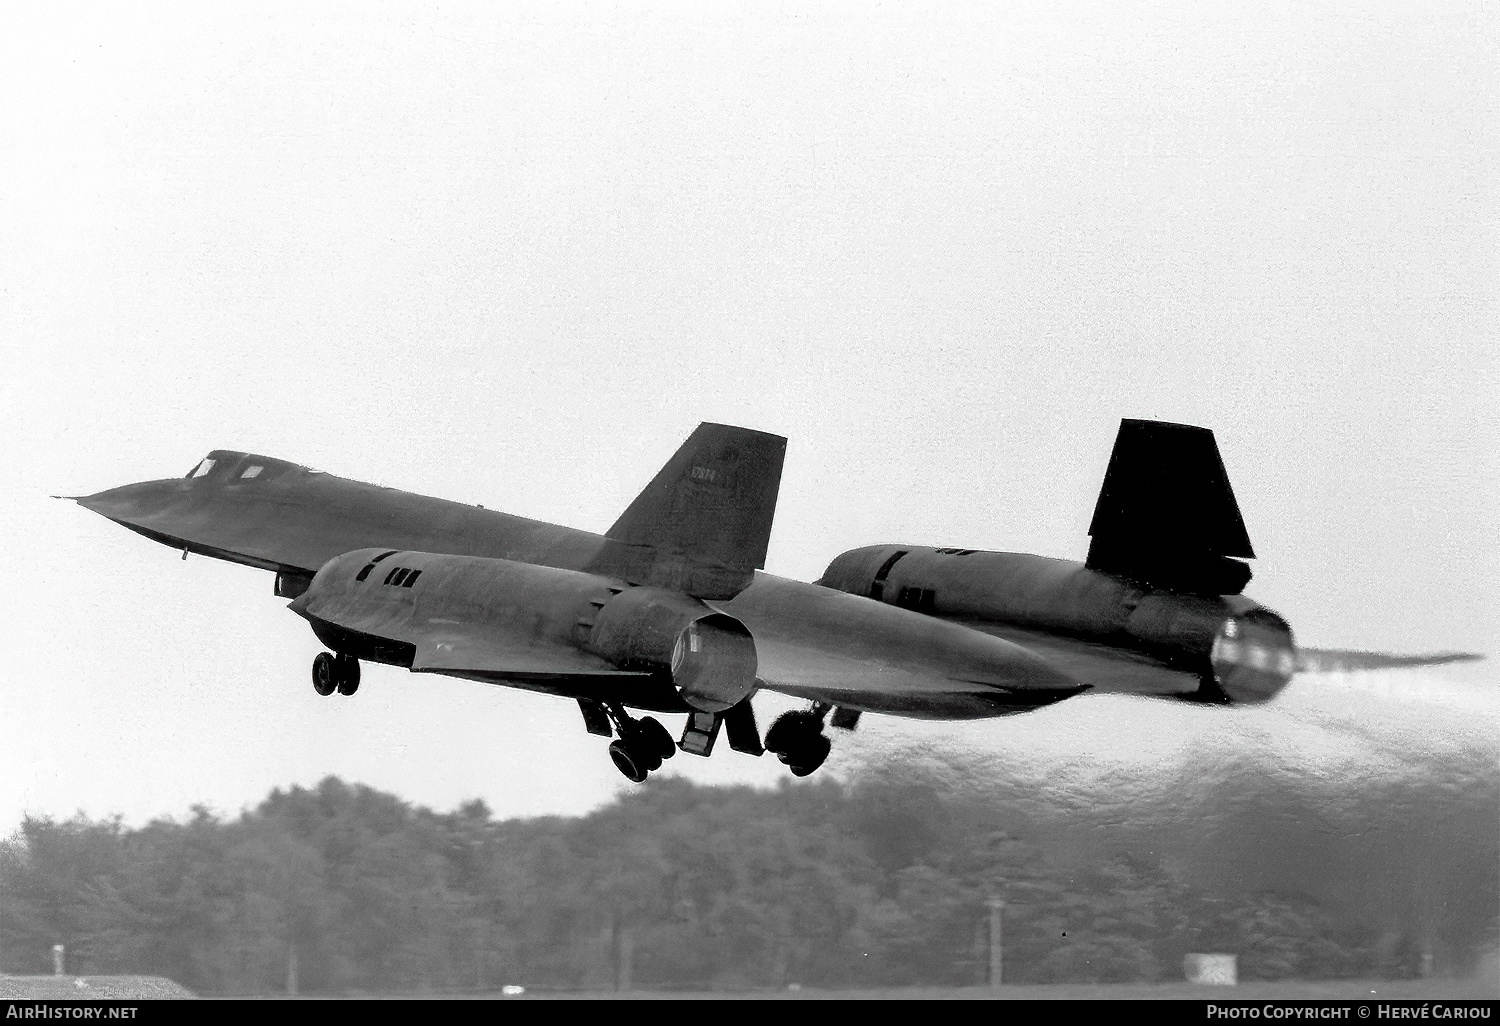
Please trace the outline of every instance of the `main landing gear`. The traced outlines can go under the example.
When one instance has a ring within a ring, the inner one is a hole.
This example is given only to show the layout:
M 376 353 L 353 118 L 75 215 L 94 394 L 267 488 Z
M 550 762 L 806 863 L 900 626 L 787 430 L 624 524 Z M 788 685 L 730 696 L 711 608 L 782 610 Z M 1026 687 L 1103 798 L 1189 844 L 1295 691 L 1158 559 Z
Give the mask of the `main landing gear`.
M 819 768 L 825 761 L 831 750 L 831 741 L 823 732 L 824 719 L 831 707 L 823 703 L 815 703 L 810 710 L 789 711 L 778 717 L 766 734 L 765 749 L 774 753 L 797 776 L 807 776 Z
M 312 665 L 312 677 L 314 689 L 319 695 L 328 696 L 336 691 L 345 696 L 353 695 L 358 689 L 360 681 L 360 665 L 358 659 L 345 653 L 341 653 L 336 656 L 327 652 L 321 652 L 315 658 Z
M 633 719 L 618 703 L 608 703 L 604 708 L 619 737 L 608 746 L 611 759 L 622 774 L 634 782 L 643 782 L 651 772 L 660 768 L 664 760 L 676 754 L 677 747 L 671 735 L 659 721 L 652 717 Z
M 765 749 L 772 752 L 797 776 L 807 776 L 822 766 L 831 751 L 831 740 L 823 733 L 824 719 L 832 711 L 829 726 L 852 732 L 856 727 L 861 714 L 859 710 L 844 707 L 836 708 L 821 702 L 814 702 L 809 710 L 790 711 L 781 715 L 772 725 L 765 738 Z
M 783 713 L 770 728 L 763 746 L 748 699 L 722 713 L 690 712 L 681 743 L 676 745 L 664 726 L 652 717 L 632 718 L 619 703 L 578 698 L 588 732 L 605 737 L 619 736 L 609 745 L 610 756 L 622 774 L 638 784 L 680 748 L 694 755 L 710 756 L 722 725 L 732 749 L 755 757 L 772 750 L 796 776 L 807 776 L 823 765 L 831 750 L 831 741 L 823 732 L 825 718 L 832 727 L 853 731 L 860 717 L 860 711 L 817 702 L 809 709 Z

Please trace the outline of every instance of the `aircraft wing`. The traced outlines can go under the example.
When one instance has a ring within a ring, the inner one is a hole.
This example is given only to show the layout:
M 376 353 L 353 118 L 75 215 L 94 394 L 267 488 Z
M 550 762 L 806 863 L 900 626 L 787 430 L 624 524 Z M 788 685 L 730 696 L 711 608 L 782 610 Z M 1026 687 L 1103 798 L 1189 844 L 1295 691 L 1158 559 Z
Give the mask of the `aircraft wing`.
M 1172 667 L 1160 660 L 1139 652 L 1098 642 L 980 619 L 942 618 L 1026 648 L 1089 687 L 1092 694 L 1126 694 L 1144 696 L 1177 697 L 1191 695 L 1199 689 L 1200 679 L 1196 672 Z
M 1092 688 L 1094 693 L 1175 696 L 1187 695 L 1197 690 L 1198 678 L 1194 672 L 1175 668 L 1146 654 L 1091 641 L 977 619 L 944 618 L 1029 649 Z M 1450 652 L 1402 655 L 1354 650 L 1313 649 L 1296 648 L 1296 673 L 1352 671 L 1415 667 L 1481 660 L 1480 654 Z
M 864 658 L 805 645 L 770 640 L 757 643 L 759 687 L 796 698 L 849 708 L 897 714 L 915 718 L 982 718 L 1029 711 L 1081 693 L 1086 688 L 1059 678 L 1053 687 L 1007 687 L 981 680 L 963 679 L 917 665 L 904 665 L 874 657 Z
M 1482 660 L 1483 655 L 1472 653 L 1445 652 L 1409 655 L 1402 655 L 1354 650 L 1298 648 L 1298 672 L 1334 672 L 1416 667 Z

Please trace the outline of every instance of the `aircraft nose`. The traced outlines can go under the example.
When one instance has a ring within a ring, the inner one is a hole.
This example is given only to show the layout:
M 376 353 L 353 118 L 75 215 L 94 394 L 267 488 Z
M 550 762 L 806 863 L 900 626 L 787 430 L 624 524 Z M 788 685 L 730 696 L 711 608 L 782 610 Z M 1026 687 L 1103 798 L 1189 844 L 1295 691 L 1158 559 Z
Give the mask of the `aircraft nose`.
M 118 523 L 141 524 L 160 514 L 180 500 L 187 489 L 187 482 L 176 480 L 162 480 L 129 484 L 74 499 L 78 504 Z

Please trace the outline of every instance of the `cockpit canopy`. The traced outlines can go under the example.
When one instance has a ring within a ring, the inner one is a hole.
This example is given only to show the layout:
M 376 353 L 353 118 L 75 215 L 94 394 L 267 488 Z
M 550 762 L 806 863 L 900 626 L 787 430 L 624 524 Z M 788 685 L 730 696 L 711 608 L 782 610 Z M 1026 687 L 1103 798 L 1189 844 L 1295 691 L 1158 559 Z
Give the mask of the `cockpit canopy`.
M 207 478 L 217 483 L 231 484 L 256 480 L 269 480 L 289 471 L 299 471 L 305 473 L 320 473 L 287 461 L 236 451 L 214 450 L 183 477 L 194 480 Z

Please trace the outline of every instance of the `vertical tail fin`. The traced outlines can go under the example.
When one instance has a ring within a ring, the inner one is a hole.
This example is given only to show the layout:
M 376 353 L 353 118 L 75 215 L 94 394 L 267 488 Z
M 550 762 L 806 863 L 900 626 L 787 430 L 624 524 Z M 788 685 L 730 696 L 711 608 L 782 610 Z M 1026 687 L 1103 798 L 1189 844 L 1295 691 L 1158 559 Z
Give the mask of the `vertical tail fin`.
M 1249 568 L 1235 557 L 1254 558 L 1254 553 L 1211 429 L 1165 422 L 1122 420 L 1089 531 L 1092 538 L 1086 566 L 1170 590 L 1216 594 L 1238 594 L 1251 577 Z
M 764 566 L 779 489 L 786 442 L 785 437 L 722 424 L 702 423 L 608 531 L 605 555 L 610 570 L 634 582 L 673 588 L 701 598 L 731 598 L 750 583 L 755 570 Z

